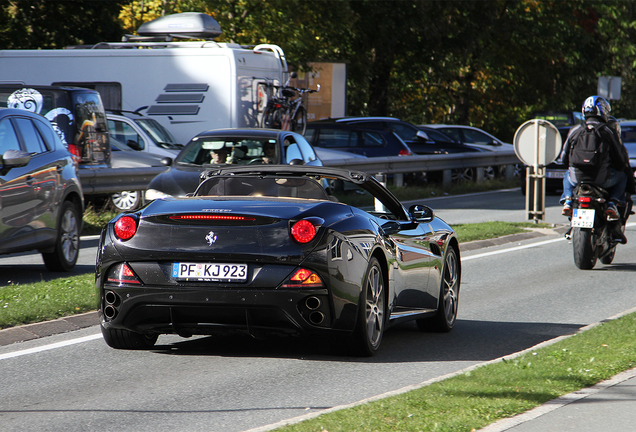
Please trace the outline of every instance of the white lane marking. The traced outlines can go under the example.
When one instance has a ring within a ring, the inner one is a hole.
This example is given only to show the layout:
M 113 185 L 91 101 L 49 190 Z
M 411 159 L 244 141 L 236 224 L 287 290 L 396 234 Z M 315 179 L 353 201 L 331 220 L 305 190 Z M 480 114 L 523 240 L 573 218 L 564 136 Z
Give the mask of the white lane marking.
M 46 345 L 39 347 L 3 354 L 0 354 L 0 360 L 4 360 L 6 359 L 13 358 L 25 355 L 33 354 L 50 350 L 90 341 L 102 338 L 102 333 L 93 335 L 79 338 L 51 344 Z
M 566 240 L 563 236 L 562 237 L 520 246 L 513 247 L 494 251 L 477 254 L 461 258 L 461 262 L 466 261 L 500 254 L 510 252 L 521 250 L 533 247 L 540 246 Z M 627 223 L 624 227 L 631 227 L 636 225 L 636 221 L 632 223 Z

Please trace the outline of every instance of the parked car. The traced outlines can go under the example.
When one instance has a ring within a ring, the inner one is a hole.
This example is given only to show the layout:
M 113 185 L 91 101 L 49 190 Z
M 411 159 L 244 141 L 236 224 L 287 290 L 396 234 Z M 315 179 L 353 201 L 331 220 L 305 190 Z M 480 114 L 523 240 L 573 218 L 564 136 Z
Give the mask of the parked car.
M 84 209 L 84 200 L 75 162 L 71 154 L 65 147 L 49 121 L 44 117 L 26 110 L 3 108 L 0 112 L 0 200 L 0 253 L 4 254 L 35 250 L 41 252 L 45 266 L 50 271 L 69 271 L 75 266 L 79 252 L 79 240 Z
M 396 197 L 369 174 L 327 167 L 254 164 L 240 166 L 226 165 L 207 171 L 192 197 L 157 199 L 137 212 L 118 215 L 102 231 L 96 267 L 100 327 L 106 344 L 117 349 L 151 349 L 160 334 L 175 334 L 185 337 L 239 331 L 258 337 L 279 333 L 287 336 L 324 335 L 338 342 L 348 355 L 371 356 L 379 350 L 386 327 L 413 320 L 421 331 L 450 332 L 457 319 L 461 274 L 460 250 L 455 232 L 428 207 L 414 204 L 407 211 Z M 321 185 L 323 178 L 353 182 L 382 203 L 383 210 L 367 211 L 332 199 Z
M 121 111 L 114 111 L 110 110 L 106 112 L 110 137 L 116 139 L 133 150 L 144 153 L 174 158 L 183 147 L 166 128 L 154 119 L 143 115 L 137 112 Z
M 110 163 L 110 149 L 108 131 L 105 112 L 100 95 L 97 91 L 83 88 L 66 86 L 47 86 L 16 84 L 0 84 L 0 107 L 21 109 L 40 114 L 49 120 L 59 136 L 61 141 L 77 161 L 79 168 L 101 168 L 108 167 Z
M 111 164 L 112 168 L 131 168 L 166 167 L 162 162 L 163 157 L 151 153 L 135 151 L 129 146 L 116 139 L 111 137 L 110 142 L 112 151 L 111 156 Z M 143 204 L 145 191 L 141 190 L 133 190 L 131 191 L 122 191 L 114 193 L 109 196 L 109 200 L 111 207 L 118 211 L 126 211 L 133 210 L 139 207 Z
M 386 129 L 377 129 L 361 123 L 351 123 L 335 120 L 321 120 L 308 123 L 305 136 L 308 142 L 315 148 L 324 148 L 347 152 L 368 157 L 401 156 L 409 156 L 414 154 L 407 144 L 396 134 Z
M 203 132 L 194 137 L 180 152 L 176 158 L 164 158 L 163 163 L 170 168 L 152 180 L 145 195 L 147 201 L 170 196 L 184 196 L 188 193 L 193 193 L 198 185 L 201 172 L 222 164 L 261 164 L 266 163 L 300 165 L 322 165 L 321 161 L 312 147 L 302 135 L 288 131 L 253 128 L 244 128 L 240 129 L 220 129 Z
M 464 153 L 471 153 L 478 152 L 483 150 L 456 142 L 442 133 L 434 130 L 422 130 L 411 124 L 392 117 L 348 117 L 309 122 L 305 135 L 315 148 L 330 148 L 362 154 L 368 157 L 379 157 L 383 156 Z M 474 167 L 452 170 L 452 178 L 454 182 L 471 181 L 476 178 Z M 435 171 L 426 173 L 416 173 L 408 176 L 409 181 L 419 182 L 423 180 L 437 182 L 442 180 L 442 171 Z

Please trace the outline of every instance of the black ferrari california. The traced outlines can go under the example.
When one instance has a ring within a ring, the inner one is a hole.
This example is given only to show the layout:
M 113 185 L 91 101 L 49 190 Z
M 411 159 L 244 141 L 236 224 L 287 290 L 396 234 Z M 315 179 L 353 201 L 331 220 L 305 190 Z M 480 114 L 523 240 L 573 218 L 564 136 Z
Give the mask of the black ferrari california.
M 230 330 L 240 330 L 255 336 L 276 333 L 292 335 L 326 335 L 342 342 L 352 355 L 368 356 L 377 351 L 387 326 L 413 319 L 421 330 L 450 331 L 456 322 L 461 273 L 458 243 L 454 230 L 424 205 L 413 205 L 407 211 L 395 196 L 369 174 L 325 167 L 270 165 L 221 167 L 205 173 L 195 193 L 189 197 L 157 199 L 138 211 L 119 214 L 103 229 L 98 250 L 96 272 L 101 328 L 106 344 L 119 349 L 151 349 L 160 334 L 211 335 Z M 351 182 L 361 193 L 351 195 L 369 197 L 369 202 L 357 207 L 346 203 L 348 194 L 336 199 L 323 189 L 324 180 Z

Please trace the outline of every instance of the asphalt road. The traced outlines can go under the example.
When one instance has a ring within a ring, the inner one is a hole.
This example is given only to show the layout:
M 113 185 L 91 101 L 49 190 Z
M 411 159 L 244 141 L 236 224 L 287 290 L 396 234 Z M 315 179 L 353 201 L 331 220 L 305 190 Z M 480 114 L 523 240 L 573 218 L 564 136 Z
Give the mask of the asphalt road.
M 117 351 L 107 347 L 95 327 L 0 348 L 0 422 L 3 431 L 37 430 L 42 431 L 128 430 L 143 431 L 243 431 L 340 405 L 352 403 L 457 371 L 469 366 L 521 350 L 560 335 L 573 333 L 579 328 L 636 306 L 636 291 L 629 277 L 636 268 L 636 227 L 627 228 L 628 244 L 619 248 L 614 264 L 607 266 L 600 264 L 593 271 L 579 271 L 573 264 L 571 245 L 560 236 L 550 236 L 465 252 L 462 257 L 463 275 L 457 327 L 449 334 L 420 333 L 413 324 L 392 328 L 386 334 L 380 352 L 371 359 L 345 358 L 332 355 L 324 341 L 291 342 L 284 340 L 261 341 L 243 337 L 181 339 L 173 336 L 160 336 L 156 349 L 148 352 Z M 476 206 L 490 208 L 486 213 L 507 212 L 504 205 L 513 206 L 513 195 L 482 194 L 475 205 L 468 197 L 428 202 L 449 223 L 459 223 L 463 213 L 479 214 L 483 211 Z M 37 264 L 23 264 L 34 270 Z

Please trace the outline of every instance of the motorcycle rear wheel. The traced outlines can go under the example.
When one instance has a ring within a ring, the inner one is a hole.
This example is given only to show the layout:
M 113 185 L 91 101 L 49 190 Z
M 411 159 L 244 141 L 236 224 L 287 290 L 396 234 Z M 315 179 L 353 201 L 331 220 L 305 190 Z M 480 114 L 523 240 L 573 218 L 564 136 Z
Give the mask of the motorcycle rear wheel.
M 576 266 L 580 269 L 591 269 L 595 266 L 597 259 L 594 253 L 594 235 L 591 229 L 575 227 L 572 231 L 572 240 L 574 260 Z

